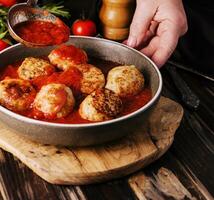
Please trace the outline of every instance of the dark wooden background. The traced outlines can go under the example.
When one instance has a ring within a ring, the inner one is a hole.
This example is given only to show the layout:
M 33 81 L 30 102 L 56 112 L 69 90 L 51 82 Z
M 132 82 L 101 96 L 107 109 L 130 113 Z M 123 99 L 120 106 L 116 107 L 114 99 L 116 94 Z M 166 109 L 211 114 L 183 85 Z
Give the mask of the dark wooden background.
M 174 143 L 168 152 L 160 159 L 142 171 L 149 177 L 153 178 L 159 169 L 163 167 L 174 173 L 174 174 L 195 199 L 213 199 L 214 191 L 214 104 L 214 83 L 182 70 L 177 70 L 181 76 L 195 93 L 199 96 L 201 103 L 197 111 L 191 111 L 185 108 L 185 113 L 181 125 L 177 131 Z M 131 189 L 128 180 L 130 176 L 104 183 L 84 186 L 62 186 L 52 185 L 44 181 L 36 175 L 10 154 L 0 150 L 0 199 L 19 200 L 31 199 L 29 200 L 69 199 L 108 200 L 122 200 L 143 199 Z M 164 82 L 163 95 L 182 103 L 180 100 L 180 96 L 167 70 L 164 67 L 161 71 Z M 165 195 L 156 188 L 157 192 L 165 199 L 177 199 Z M 186 197 L 183 199 L 190 199 Z M 150 198 L 155 200 L 155 198 Z

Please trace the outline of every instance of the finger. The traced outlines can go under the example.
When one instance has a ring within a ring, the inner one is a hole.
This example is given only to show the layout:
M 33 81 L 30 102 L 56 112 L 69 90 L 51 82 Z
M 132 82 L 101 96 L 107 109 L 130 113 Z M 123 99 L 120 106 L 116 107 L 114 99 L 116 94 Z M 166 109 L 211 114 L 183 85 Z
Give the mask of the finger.
M 155 52 L 158 47 L 159 41 L 159 37 L 157 36 L 153 38 L 152 38 L 148 45 L 142 49 L 140 51 L 146 55 L 147 56 L 151 58 Z
M 143 38 L 146 32 L 149 28 L 151 22 L 155 12 L 154 7 L 149 3 L 144 3 L 144 1 L 140 1 L 140 3 L 137 3 L 137 5 L 135 13 L 130 27 L 130 31 L 128 40 L 127 44 L 132 47 L 137 47 L 143 40 Z
M 158 46 L 156 43 L 156 47 L 157 47 L 154 53 L 151 58 L 157 65 L 159 67 L 163 66 L 168 59 L 171 55 L 175 49 L 177 45 L 180 33 L 177 26 L 174 24 L 169 23 L 171 22 L 162 22 L 159 26 L 159 31 L 157 32 L 159 39 Z
M 161 22 L 161 23 L 158 28 L 157 32 L 157 36 L 154 37 L 146 47 L 141 50 L 144 54 L 151 58 L 156 64 L 159 67 L 161 67 L 167 60 L 173 52 L 177 45 L 178 40 L 179 36 L 179 32 L 176 25 L 166 22 Z
M 156 31 L 158 26 L 158 22 L 152 21 L 150 25 L 149 29 L 145 34 L 143 39 L 141 43 L 137 48 L 139 50 L 140 50 L 147 46 L 151 40 L 156 34 Z

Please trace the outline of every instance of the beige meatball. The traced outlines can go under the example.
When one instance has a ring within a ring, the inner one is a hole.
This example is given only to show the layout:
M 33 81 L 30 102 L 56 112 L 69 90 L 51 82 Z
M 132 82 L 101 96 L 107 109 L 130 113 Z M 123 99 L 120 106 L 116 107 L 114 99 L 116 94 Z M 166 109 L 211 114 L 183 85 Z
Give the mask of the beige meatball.
M 67 46 L 66 45 L 62 45 L 56 49 L 55 49 L 48 55 L 49 59 L 52 64 L 57 66 L 59 69 L 64 70 L 64 71 L 69 69 L 69 68 L 80 64 L 87 63 L 88 59 L 86 52 L 84 50 L 74 47 L 76 46 L 71 45 Z
M 51 118 L 51 119 L 64 117 L 70 113 L 73 109 L 75 104 L 75 100 L 72 92 L 71 89 L 66 86 L 62 84 L 49 84 L 44 86 L 43 86 L 36 96 L 34 103 L 34 108 L 35 108 L 43 113 L 46 118 Z
M 18 112 L 24 111 L 30 108 L 31 105 L 36 95 L 36 91 L 33 87 L 28 81 L 17 79 L 6 79 L 0 82 L 0 104 L 5 107 L 13 111 Z
M 105 86 L 105 79 L 104 75 L 100 69 L 90 64 L 82 64 L 77 67 L 82 74 L 82 78 L 80 86 L 81 87 L 80 89 L 82 93 L 89 94 L 96 90 L 97 89 L 101 88 Z
M 79 113 L 82 118 L 91 121 L 102 121 L 111 119 L 117 116 L 122 110 L 122 102 L 118 96 L 113 92 L 107 89 L 98 89 L 91 94 L 86 97 L 81 104 L 79 109 Z
M 55 70 L 54 66 L 52 65 L 47 61 L 43 59 L 31 57 L 27 57 L 29 58 L 25 58 L 21 65 L 18 69 L 18 74 L 21 79 L 28 80 L 34 79 L 40 76 L 48 75 L 52 74 Z
M 116 67 L 109 71 L 107 78 L 107 82 L 106 87 L 107 88 L 113 91 L 121 97 L 126 97 L 138 94 L 142 89 L 144 86 L 144 78 L 141 72 L 133 65 L 129 66 L 120 66 Z

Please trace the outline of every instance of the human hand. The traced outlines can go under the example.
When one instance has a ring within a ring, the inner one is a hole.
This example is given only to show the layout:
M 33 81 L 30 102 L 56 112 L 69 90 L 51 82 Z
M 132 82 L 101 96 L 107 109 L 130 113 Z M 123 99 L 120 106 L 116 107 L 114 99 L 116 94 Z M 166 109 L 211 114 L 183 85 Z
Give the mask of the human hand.
M 160 67 L 164 64 L 173 52 L 177 45 L 179 37 L 186 33 L 187 29 L 187 22 L 185 12 L 183 7 L 182 0 L 137 0 L 137 5 L 135 13 L 130 27 L 130 31 L 128 39 L 125 43 L 130 46 L 139 50 L 149 57 Z

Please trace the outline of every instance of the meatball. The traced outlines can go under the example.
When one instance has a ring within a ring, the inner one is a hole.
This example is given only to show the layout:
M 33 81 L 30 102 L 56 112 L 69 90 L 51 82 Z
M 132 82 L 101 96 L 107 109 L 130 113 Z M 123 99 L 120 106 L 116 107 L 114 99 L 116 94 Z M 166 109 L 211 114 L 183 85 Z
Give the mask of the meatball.
M 106 87 L 107 88 L 113 91 L 121 97 L 125 97 L 132 96 L 137 94 L 141 91 L 144 86 L 144 78 L 141 72 L 133 65 L 129 66 L 120 66 L 116 67 L 109 71 L 107 78 L 107 82 Z
M 77 67 L 82 74 L 82 78 L 80 86 L 81 88 L 80 89 L 82 93 L 89 94 L 93 92 L 95 90 L 101 88 L 105 86 L 105 79 L 104 75 L 100 69 L 92 65 L 88 64 L 82 64 Z
M 52 65 L 47 61 L 39 58 L 29 57 L 23 61 L 21 65 L 18 69 L 18 74 L 20 78 L 26 80 L 30 80 L 38 77 L 41 76 L 47 75 L 47 76 L 53 73 L 55 70 L 54 66 Z
M 80 64 L 87 63 L 88 59 L 86 52 L 84 50 L 74 47 L 76 46 L 71 45 L 67 46 L 65 45 L 61 45 L 61 46 L 51 52 L 48 57 L 49 57 L 50 62 L 54 65 L 56 65 L 59 69 L 64 70 L 64 71 L 69 69 L 69 68 Z
M 122 110 L 122 102 L 118 96 L 113 92 L 107 89 L 98 89 L 91 94 L 86 97 L 81 104 L 79 109 L 79 113 L 82 118 L 91 121 L 102 121 L 111 119 L 117 116 Z
M 0 82 L 0 104 L 13 111 L 18 112 L 24 111 L 30 108 L 31 105 L 36 95 L 36 91 L 33 87 L 29 82 L 25 80 L 15 79 L 5 79 Z
M 34 108 L 35 108 L 44 114 L 45 118 L 52 119 L 64 117 L 70 113 L 73 109 L 75 104 L 75 100 L 72 92 L 71 89 L 66 86 L 62 84 L 56 84 L 52 83 L 54 84 L 49 84 L 42 87 L 40 91 L 38 93 L 34 101 Z

